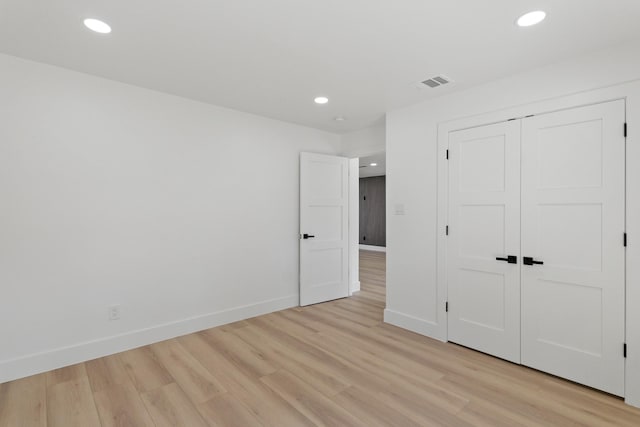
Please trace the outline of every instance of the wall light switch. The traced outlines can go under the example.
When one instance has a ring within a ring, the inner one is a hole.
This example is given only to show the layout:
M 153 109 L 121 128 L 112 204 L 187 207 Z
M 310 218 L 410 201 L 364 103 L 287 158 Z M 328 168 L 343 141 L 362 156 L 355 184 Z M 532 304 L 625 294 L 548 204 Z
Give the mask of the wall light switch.
M 395 215 L 405 215 L 405 208 L 404 204 L 395 204 Z

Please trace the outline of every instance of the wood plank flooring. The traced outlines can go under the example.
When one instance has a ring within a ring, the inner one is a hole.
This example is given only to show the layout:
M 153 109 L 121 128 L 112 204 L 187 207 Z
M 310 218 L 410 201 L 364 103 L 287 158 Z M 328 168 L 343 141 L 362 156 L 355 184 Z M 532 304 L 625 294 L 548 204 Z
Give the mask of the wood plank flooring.
M 385 300 L 385 253 L 362 251 L 360 260 L 362 291 L 350 298 L 303 308 L 295 308 L 216 328 L 62 369 L 0 385 L 0 427 L 183 426 L 187 427 L 210 426 L 437 426 L 640 426 L 640 411 L 625 405 L 620 399 L 526 368 L 506 362 L 451 344 L 442 343 L 382 323 Z

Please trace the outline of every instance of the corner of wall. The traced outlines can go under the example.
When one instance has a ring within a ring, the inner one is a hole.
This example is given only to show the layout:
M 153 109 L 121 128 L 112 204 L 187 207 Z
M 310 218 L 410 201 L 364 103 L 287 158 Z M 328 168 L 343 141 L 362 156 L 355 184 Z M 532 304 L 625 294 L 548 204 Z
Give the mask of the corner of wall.
M 341 155 L 351 158 L 359 157 L 363 157 L 383 152 L 386 150 L 386 121 L 383 120 L 367 128 L 345 134 L 341 136 Z

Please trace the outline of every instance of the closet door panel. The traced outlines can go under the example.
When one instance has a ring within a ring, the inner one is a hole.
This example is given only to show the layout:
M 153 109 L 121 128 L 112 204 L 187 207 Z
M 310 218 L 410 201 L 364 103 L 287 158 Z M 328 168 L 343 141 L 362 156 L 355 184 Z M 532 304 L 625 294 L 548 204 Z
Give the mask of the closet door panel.
M 625 109 L 623 100 L 531 117 L 522 121 L 522 256 L 532 258 L 533 265 L 522 265 L 522 364 L 554 374 L 618 395 L 624 395 L 624 261 L 623 235 L 625 228 L 625 139 L 623 133 Z
M 461 131 L 451 132 L 449 142 L 449 234 L 447 258 L 449 303 L 448 336 L 450 341 L 518 363 L 520 362 L 520 280 L 519 263 L 508 263 L 506 256 L 520 257 L 520 121 L 513 121 Z

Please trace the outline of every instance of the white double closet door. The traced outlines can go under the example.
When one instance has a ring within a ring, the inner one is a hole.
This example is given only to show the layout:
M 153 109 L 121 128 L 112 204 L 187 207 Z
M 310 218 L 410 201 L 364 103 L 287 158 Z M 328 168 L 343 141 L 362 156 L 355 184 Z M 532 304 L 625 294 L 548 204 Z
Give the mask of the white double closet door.
M 448 333 L 450 341 L 618 395 L 624 395 L 625 273 L 625 252 L 623 241 L 625 226 L 625 103 L 620 100 L 454 132 L 449 136 L 449 229 L 447 260 L 449 312 Z

